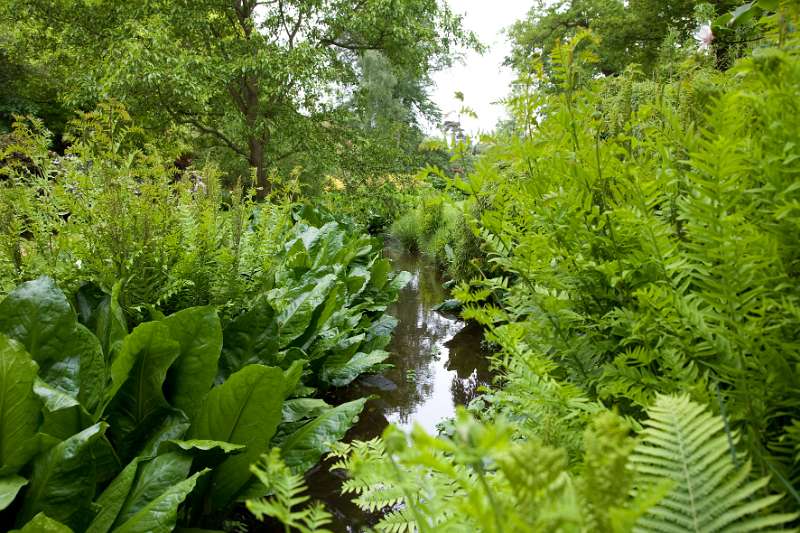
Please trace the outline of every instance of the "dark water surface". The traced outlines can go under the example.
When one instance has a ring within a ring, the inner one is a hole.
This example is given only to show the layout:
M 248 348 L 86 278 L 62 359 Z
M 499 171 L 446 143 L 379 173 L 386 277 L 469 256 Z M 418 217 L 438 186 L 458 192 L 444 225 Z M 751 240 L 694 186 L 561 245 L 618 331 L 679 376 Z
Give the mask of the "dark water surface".
M 396 269 L 409 271 L 413 277 L 389 312 L 399 320 L 392 342 L 387 349 L 392 354 L 388 362 L 395 367 L 378 376 L 364 376 L 346 389 L 337 392 L 335 403 L 370 395 L 378 396 L 367 403 L 357 423 L 347 434 L 345 440 L 368 440 L 380 435 L 389 423 L 409 430 L 415 422 L 434 434 L 439 422 L 454 415 L 456 406 L 466 404 L 476 396 L 478 387 L 490 383 L 487 353 L 481 348 L 482 331 L 477 325 L 464 323 L 455 316 L 434 311 L 433 307 L 448 298 L 437 268 L 423 259 L 389 244 L 384 252 Z M 322 501 L 334 516 L 334 523 L 329 528 L 336 532 L 357 532 L 377 521 L 379 516 L 361 512 L 348 498 L 340 496 L 341 472 L 330 473 L 327 462 L 316 467 L 306 476 L 312 498 Z

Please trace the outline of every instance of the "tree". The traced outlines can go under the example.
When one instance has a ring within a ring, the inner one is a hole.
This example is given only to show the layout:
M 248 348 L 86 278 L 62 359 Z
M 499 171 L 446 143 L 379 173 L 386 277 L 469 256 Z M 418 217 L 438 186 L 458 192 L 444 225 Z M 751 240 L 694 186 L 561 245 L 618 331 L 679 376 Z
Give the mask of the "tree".
M 473 40 L 462 31 L 460 19 L 435 0 L 143 0 L 135 2 L 64 0 L 13 1 L 16 15 L 34 23 L 39 37 L 50 37 L 49 50 L 60 55 L 69 81 L 63 99 L 79 107 L 102 98 L 115 97 L 153 128 L 163 128 L 165 124 L 180 124 L 245 161 L 255 172 L 255 180 L 262 197 L 270 190 L 269 169 L 301 153 L 323 155 L 317 147 L 337 129 L 332 127 L 340 116 L 336 103 L 358 80 L 358 61 L 364 51 L 379 50 L 391 63 L 393 68 L 417 79 L 448 62 L 453 45 Z
M 512 25 L 509 31 L 513 46 L 511 55 L 506 61 L 519 70 L 525 70 L 533 57 L 549 57 L 556 42 L 562 42 L 574 36 L 579 29 L 590 29 L 599 37 L 597 70 L 606 75 L 620 74 L 630 63 L 638 63 L 646 73 L 652 70 L 659 56 L 659 49 L 670 31 L 676 31 L 680 40 L 688 39 L 697 24 L 694 17 L 695 10 L 700 3 L 712 4 L 719 13 L 729 10 L 736 1 L 726 0 L 675 0 L 667 2 L 659 0 L 559 0 L 555 2 L 539 1 L 526 18 Z

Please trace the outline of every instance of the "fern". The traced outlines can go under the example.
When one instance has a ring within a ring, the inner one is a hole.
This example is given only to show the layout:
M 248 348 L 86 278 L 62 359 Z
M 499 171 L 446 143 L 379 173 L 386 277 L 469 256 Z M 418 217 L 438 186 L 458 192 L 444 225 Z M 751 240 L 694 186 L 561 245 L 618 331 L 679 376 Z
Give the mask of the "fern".
M 666 479 L 674 483 L 669 493 L 637 522 L 635 531 L 660 531 L 669 532 L 688 531 L 709 533 L 719 531 L 751 532 L 779 526 L 798 518 L 798 514 L 766 514 L 766 510 L 780 499 L 780 495 L 758 496 L 769 482 L 768 478 L 750 479 L 751 467 L 749 462 L 738 468 L 734 464 L 722 418 L 710 414 L 703 406 L 690 401 L 688 397 L 659 396 L 649 412 L 650 419 L 646 421 L 643 440 L 635 449 L 630 460 L 637 474 L 639 490 L 646 492 Z
M 292 529 L 298 530 L 302 533 L 331 533 L 323 527 L 331 522 L 331 516 L 319 502 L 297 509 L 299 505 L 307 503 L 310 497 L 303 494 L 308 489 L 302 476 L 291 472 L 280 457 L 280 448 L 274 448 L 270 454 L 263 455 L 258 463 L 251 466 L 251 470 L 267 489 L 272 492 L 272 497 L 246 501 L 246 506 L 259 520 L 263 520 L 266 516 L 274 518 L 284 524 L 287 533 Z

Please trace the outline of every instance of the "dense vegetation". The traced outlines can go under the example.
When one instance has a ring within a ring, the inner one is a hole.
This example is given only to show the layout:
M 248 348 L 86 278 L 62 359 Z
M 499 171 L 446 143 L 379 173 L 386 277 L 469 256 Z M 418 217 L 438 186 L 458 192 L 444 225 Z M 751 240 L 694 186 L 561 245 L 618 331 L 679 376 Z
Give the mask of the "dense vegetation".
M 392 273 L 389 262 L 381 257 L 380 241 L 333 221 L 328 214 L 289 205 L 258 205 L 239 200 L 237 190 L 224 205 L 212 171 L 173 183 L 156 151 L 125 150 L 127 128 L 118 109 L 105 107 L 74 124 L 82 137 L 76 137 L 70 155 L 57 163 L 35 150 L 47 141 L 23 124 L 15 132 L 15 154 L 26 154 L 28 165 L 5 167 L 2 276 L 10 291 L 0 305 L 2 416 L 3 508 L 8 519 L 35 532 L 49 519 L 81 531 L 170 531 L 176 524 L 220 526 L 234 503 L 264 492 L 248 468 L 270 447 L 280 445 L 284 462 L 302 473 L 315 464 L 331 442 L 341 438 L 366 401 L 362 399 L 334 407 L 312 396 L 317 389 L 346 385 L 363 372 L 378 370 L 388 355 L 384 350 L 396 322 L 382 313 L 408 279 L 405 273 Z
M 10 2 L 0 5 L 0 17 L 10 30 L 1 39 L 0 162 L 0 525 L 25 531 L 170 531 L 177 528 L 240 530 L 244 512 L 290 531 L 324 531 L 331 518 L 321 503 L 309 501 L 302 475 L 328 453 L 348 476 L 342 488 L 365 510 L 380 514 L 377 531 L 671 531 L 754 531 L 796 528 L 800 520 L 800 125 L 800 9 L 791 1 L 736 2 L 577 0 L 541 3 L 509 30 L 517 79 L 506 102 L 510 118 L 478 142 L 465 136 L 425 140 L 419 120 L 438 116 L 426 93 L 430 73 L 451 62 L 456 45 L 479 46 L 454 14 L 434 0 L 383 1 Z M 435 434 L 391 428 L 369 442 L 340 442 L 368 399 L 330 405 L 322 395 L 384 368 L 395 319 L 385 313 L 409 278 L 382 257 L 382 238 L 370 236 L 386 229 L 407 248 L 430 257 L 450 276 L 454 308 L 482 325 L 493 348 L 496 383 Z

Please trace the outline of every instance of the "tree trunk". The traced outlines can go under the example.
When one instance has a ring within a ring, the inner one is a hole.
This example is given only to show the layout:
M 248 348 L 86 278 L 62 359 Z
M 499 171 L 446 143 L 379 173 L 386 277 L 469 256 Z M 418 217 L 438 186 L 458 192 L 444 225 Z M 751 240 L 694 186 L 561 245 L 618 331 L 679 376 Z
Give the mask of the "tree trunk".
M 258 200 L 263 200 L 269 193 L 271 189 L 271 184 L 268 178 L 265 157 L 265 142 L 257 137 L 250 137 L 248 141 L 249 149 L 249 156 L 248 160 L 250 167 L 255 169 L 255 178 L 256 196 Z

